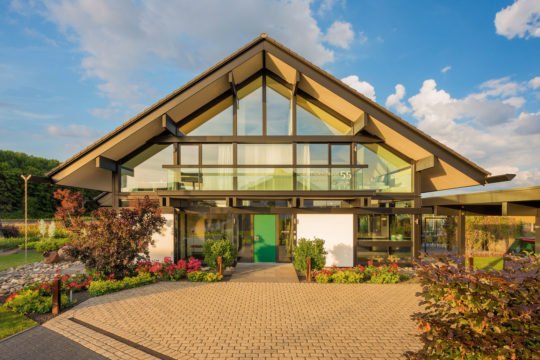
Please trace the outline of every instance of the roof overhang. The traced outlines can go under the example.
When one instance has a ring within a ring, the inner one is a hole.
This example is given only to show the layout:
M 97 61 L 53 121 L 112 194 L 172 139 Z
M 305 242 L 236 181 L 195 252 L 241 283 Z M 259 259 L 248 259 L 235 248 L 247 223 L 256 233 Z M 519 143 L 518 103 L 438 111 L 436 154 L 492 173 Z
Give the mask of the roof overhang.
M 355 130 L 369 133 L 382 139 L 386 145 L 413 162 L 433 157 L 432 164 L 419 170 L 421 182 L 421 192 L 425 192 L 487 184 L 490 173 L 424 133 L 389 111 L 267 36 L 262 35 L 171 94 L 145 110 L 127 122 L 66 161 L 47 174 L 58 185 L 74 186 L 105 191 L 112 191 L 112 173 L 96 165 L 96 158 L 102 157 L 118 162 L 157 136 L 170 132 L 171 124 L 180 122 L 202 106 L 231 90 L 231 78 L 236 83 L 240 83 L 263 69 L 270 71 L 289 83 L 295 89 L 299 89 L 351 121 Z

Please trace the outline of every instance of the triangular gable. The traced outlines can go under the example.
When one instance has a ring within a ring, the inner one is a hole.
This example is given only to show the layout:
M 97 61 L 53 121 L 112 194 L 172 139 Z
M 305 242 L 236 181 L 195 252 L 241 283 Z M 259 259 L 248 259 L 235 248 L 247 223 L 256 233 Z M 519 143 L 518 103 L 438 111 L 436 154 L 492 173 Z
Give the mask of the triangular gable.
M 54 169 L 48 175 L 59 184 L 92 188 L 111 192 L 111 174 L 96 168 L 95 161 L 98 156 L 103 156 L 115 161 L 119 161 L 140 147 L 149 140 L 163 133 L 162 118 L 165 115 L 177 124 L 204 105 L 220 97 L 231 88 L 231 78 L 236 83 L 244 82 L 262 69 L 267 69 L 298 89 L 327 107 L 336 111 L 351 123 L 354 132 L 366 131 L 384 140 L 385 144 L 410 159 L 417 161 L 429 156 L 435 156 L 437 160 L 434 166 L 422 172 L 422 192 L 483 184 L 490 173 L 427 135 L 381 106 L 374 102 L 267 36 L 262 35 L 221 62 L 99 140 Z M 340 124 L 329 119 L 326 123 L 336 130 Z

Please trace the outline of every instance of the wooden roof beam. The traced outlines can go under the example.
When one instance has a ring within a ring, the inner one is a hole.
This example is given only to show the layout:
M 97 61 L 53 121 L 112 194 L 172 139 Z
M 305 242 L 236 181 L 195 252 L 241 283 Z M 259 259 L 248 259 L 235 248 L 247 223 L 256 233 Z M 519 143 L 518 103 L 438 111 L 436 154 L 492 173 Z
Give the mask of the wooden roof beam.
M 114 172 L 118 171 L 118 167 L 117 162 L 106 157 L 102 156 L 98 156 L 95 160 L 96 164 L 96 168 L 98 168 L 109 171 Z
M 176 124 L 169 115 L 165 113 L 165 114 L 162 115 L 162 127 L 174 136 L 180 137 L 184 135 L 183 134 L 178 128 Z
M 297 93 L 300 81 L 301 75 L 302 74 L 298 71 L 295 71 L 295 79 L 292 90 L 292 96 L 294 97 Z
M 433 155 L 431 155 L 416 161 L 416 170 L 417 172 L 433 168 L 435 166 L 437 158 Z
M 360 117 L 355 121 L 353 122 L 352 127 L 352 135 L 356 135 L 365 128 L 367 127 L 369 122 L 370 122 L 370 118 L 369 114 L 364 111 Z

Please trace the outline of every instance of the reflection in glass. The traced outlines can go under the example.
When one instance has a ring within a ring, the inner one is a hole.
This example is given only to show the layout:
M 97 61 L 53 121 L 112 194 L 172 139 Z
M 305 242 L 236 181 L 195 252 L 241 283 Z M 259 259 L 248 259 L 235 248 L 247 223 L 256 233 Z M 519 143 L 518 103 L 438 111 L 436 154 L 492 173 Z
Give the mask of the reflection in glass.
M 329 190 L 329 180 L 330 170 L 327 168 L 300 168 L 296 170 L 297 187 L 296 190 L 301 191 L 318 191 Z
M 254 231 L 253 222 L 253 215 L 238 215 L 238 260 L 241 262 L 253 262 L 253 229 Z
M 297 144 L 297 163 L 300 165 L 323 165 L 328 164 L 328 144 Z
M 212 190 L 216 191 L 225 190 L 233 190 L 233 181 L 234 169 L 230 168 L 203 168 L 201 176 L 201 190 Z
M 233 165 L 233 151 L 232 144 L 202 144 L 202 165 Z
M 363 189 L 371 189 L 380 190 L 384 192 L 412 192 L 412 169 L 410 163 L 400 158 L 379 144 L 357 144 L 356 148 L 357 164 L 367 164 L 368 166 L 363 172 Z
M 184 168 L 182 169 L 168 169 L 170 182 L 173 184 L 173 190 L 183 190 L 192 191 L 201 189 L 201 180 L 198 168 Z
M 347 135 L 351 133 L 351 127 L 330 114 L 319 107 L 312 102 L 306 99 L 301 96 L 297 96 L 296 116 L 297 126 L 297 135 Z
M 282 214 L 278 216 L 278 221 L 277 258 L 277 262 L 292 262 L 292 255 L 295 244 L 294 242 L 293 229 L 292 215 L 286 215 Z
M 335 191 L 336 190 L 352 190 L 352 173 L 351 168 L 331 168 L 331 189 Z
M 351 163 L 350 158 L 350 145 L 346 144 L 332 144 L 331 147 L 331 164 L 336 165 L 348 165 Z
M 422 251 L 428 254 L 434 254 L 438 255 L 447 254 L 456 254 L 458 249 L 457 226 L 457 221 L 455 216 L 443 216 L 423 215 L 422 238 L 422 242 L 421 247 Z
M 128 192 L 148 191 L 165 190 L 169 188 L 169 182 L 167 170 L 163 169 L 162 165 L 167 164 L 173 164 L 173 145 L 152 145 L 122 164 L 120 172 L 121 176 L 121 192 Z
M 199 165 L 199 146 L 197 145 L 181 145 L 180 148 L 180 163 L 183 165 Z
M 238 144 L 237 149 L 238 165 L 292 165 L 293 151 L 292 144 Z
M 358 215 L 358 238 L 366 240 L 377 240 L 375 239 L 402 241 L 405 240 L 411 240 L 412 233 L 411 224 L 411 216 L 408 214 L 397 214 L 389 215 L 373 214 L 371 215 Z
M 214 240 L 226 239 L 232 242 L 233 236 L 233 219 L 230 215 L 222 214 L 215 214 L 211 215 L 207 214 L 187 214 L 186 232 L 187 252 L 187 256 L 195 256 L 199 258 L 203 258 L 203 253 L 202 251 L 204 242 L 209 239 Z
M 233 135 L 233 114 L 232 97 L 229 97 L 208 110 L 192 119 L 180 128 L 180 131 L 191 136 L 229 136 Z
M 237 112 L 237 132 L 239 136 L 250 135 L 262 135 L 262 78 L 258 78 L 238 91 L 239 105 Z
M 267 86 L 266 91 L 266 109 L 267 127 L 266 125 L 267 135 L 292 135 L 292 120 L 290 108 L 291 102 L 290 100 L 291 96 L 291 90 L 267 76 L 266 81 Z
M 291 190 L 293 190 L 293 182 L 292 169 L 288 168 L 276 168 L 250 169 L 240 168 L 237 169 L 238 185 L 238 190 L 257 191 Z

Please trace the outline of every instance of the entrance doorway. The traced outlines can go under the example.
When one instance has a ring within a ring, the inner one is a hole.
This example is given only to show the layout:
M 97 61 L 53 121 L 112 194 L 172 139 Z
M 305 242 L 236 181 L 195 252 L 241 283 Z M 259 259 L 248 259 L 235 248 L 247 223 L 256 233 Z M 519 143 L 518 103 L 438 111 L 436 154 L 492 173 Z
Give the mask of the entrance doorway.
M 254 262 L 276 262 L 276 215 L 270 214 L 256 214 L 254 217 Z

